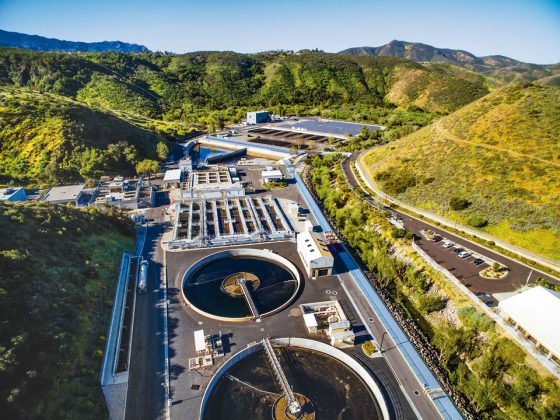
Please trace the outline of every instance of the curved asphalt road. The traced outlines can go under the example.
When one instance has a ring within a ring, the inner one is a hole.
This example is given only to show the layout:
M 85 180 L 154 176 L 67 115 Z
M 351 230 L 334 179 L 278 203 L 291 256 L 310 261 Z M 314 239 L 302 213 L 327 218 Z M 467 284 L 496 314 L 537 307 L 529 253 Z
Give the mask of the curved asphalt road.
M 557 281 L 546 274 L 473 243 L 417 218 L 384 205 L 364 190 L 365 196 L 364 200 L 375 207 L 390 211 L 403 220 L 405 229 L 412 232 L 418 237 L 423 239 L 417 241 L 417 244 L 442 266 L 446 268 L 475 293 L 483 294 L 510 293 L 517 291 L 527 284 L 535 283 L 538 278 L 542 277 L 552 282 Z M 463 260 L 453 252 L 453 248 L 449 249 L 443 249 L 441 242 L 433 242 L 423 238 L 420 232 L 429 229 L 450 240 L 459 246 L 473 251 L 507 266 L 510 270 L 506 277 L 500 280 L 490 280 L 482 278 L 477 274 L 488 265 L 476 266 L 473 262 L 473 256 Z M 352 169 L 352 164 L 357 158 L 360 153 L 354 153 L 342 163 L 343 172 L 350 186 L 362 188 Z M 486 296 L 481 300 L 487 300 Z

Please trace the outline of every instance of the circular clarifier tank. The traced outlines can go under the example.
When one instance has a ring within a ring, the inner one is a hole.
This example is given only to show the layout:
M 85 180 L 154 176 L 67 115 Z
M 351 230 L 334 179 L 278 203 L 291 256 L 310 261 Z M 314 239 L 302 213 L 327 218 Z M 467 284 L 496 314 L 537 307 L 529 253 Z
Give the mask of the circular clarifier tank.
M 248 249 L 237 249 L 230 251 L 225 251 L 210 255 L 200 260 L 191 267 L 184 276 L 182 286 L 183 297 L 192 308 L 203 315 L 211 318 L 228 321 L 247 321 L 255 317 L 254 311 L 255 307 L 259 317 L 270 315 L 283 309 L 295 298 L 301 286 L 300 278 L 297 268 L 288 260 L 268 250 Z
M 354 420 L 373 420 L 388 419 L 387 407 L 379 387 L 366 371 L 355 370 L 344 361 L 351 356 L 344 354 L 338 359 L 339 350 L 333 348 L 327 349 L 331 354 L 325 353 L 320 346 L 330 346 L 301 338 L 302 343 L 311 343 L 312 349 L 293 344 L 293 338 L 286 340 L 292 344 L 274 344 L 273 348 L 285 376 L 296 397 L 302 402 L 302 414 L 299 418 Z M 279 405 L 283 402 L 282 392 L 270 367 L 270 363 L 262 347 L 258 348 L 244 355 L 240 353 L 236 360 L 226 364 L 216 375 L 203 399 L 200 416 L 204 420 L 217 420 L 246 419 L 249 412 L 252 420 L 266 420 L 292 417 L 279 414 Z

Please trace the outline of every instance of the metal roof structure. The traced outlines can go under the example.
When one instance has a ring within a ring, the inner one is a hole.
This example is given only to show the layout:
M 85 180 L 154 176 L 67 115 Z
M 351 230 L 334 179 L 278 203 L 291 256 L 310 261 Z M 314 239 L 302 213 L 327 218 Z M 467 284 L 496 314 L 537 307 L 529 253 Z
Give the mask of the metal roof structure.
M 167 170 L 164 177 L 163 181 L 166 182 L 180 182 L 182 174 L 182 170 L 180 169 L 173 169 L 171 170 Z
M 303 319 L 306 327 L 309 328 L 316 328 L 318 325 L 316 318 L 314 313 L 304 313 L 303 315 Z
M 559 330 L 560 320 L 560 293 L 550 289 L 540 286 L 536 286 L 516 295 L 499 302 L 499 308 L 505 314 L 555 356 L 560 358 L 560 334 Z
M 275 128 L 282 128 L 301 131 L 307 133 L 318 133 L 326 135 L 343 136 L 347 134 L 356 135 L 360 134 L 363 127 L 366 127 L 368 130 L 373 131 L 384 128 L 379 125 L 364 124 L 345 121 L 341 121 L 320 119 L 313 119 L 309 118 L 296 121 L 290 121 L 283 123 L 274 125 Z
M 21 187 L 14 188 L 8 188 L 0 189 L 0 201 L 16 202 L 17 201 L 26 201 L 26 195 L 25 190 Z
M 55 203 L 73 202 L 77 200 L 84 189 L 85 184 L 79 184 L 77 185 L 59 186 L 51 188 L 44 197 L 44 201 Z
M 332 266 L 334 262 L 334 258 L 323 241 L 308 231 L 305 231 L 298 234 L 297 237 L 298 249 L 305 260 L 305 264 L 309 267 L 316 268 L 328 266 Z

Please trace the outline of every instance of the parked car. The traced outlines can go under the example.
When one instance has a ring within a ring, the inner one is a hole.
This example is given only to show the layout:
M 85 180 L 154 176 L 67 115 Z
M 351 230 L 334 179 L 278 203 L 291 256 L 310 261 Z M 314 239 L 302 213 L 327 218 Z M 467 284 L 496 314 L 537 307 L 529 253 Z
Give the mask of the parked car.
M 457 255 L 462 258 L 464 259 L 465 258 L 469 257 L 471 254 L 468 252 L 463 250 L 463 251 L 458 253 Z
M 473 262 L 474 264 L 478 266 L 479 265 L 483 264 L 484 262 L 484 260 L 480 258 L 476 258 Z
M 454 246 L 453 242 L 449 241 L 444 241 L 443 243 L 443 247 L 447 249 L 448 249 Z

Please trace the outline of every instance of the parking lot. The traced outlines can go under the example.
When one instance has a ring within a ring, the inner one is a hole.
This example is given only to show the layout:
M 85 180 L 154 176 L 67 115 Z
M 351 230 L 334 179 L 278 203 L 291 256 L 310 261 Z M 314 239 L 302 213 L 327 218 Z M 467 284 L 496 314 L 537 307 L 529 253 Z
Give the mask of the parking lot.
M 492 302 L 496 300 L 490 295 L 514 292 L 527 284 L 528 276 L 530 281 L 535 281 L 539 273 L 532 273 L 530 269 L 522 265 L 448 233 L 431 228 L 439 234 L 453 241 L 453 246 L 446 248 L 443 240 L 435 242 L 427 239 L 419 233 L 428 226 L 424 222 L 405 216 L 404 221 L 405 228 L 422 238 L 416 242 L 426 253 L 440 265 L 449 271 L 484 301 Z M 503 279 L 488 279 L 481 277 L 479 273 L 491 265 L 485 261 L 495 261 L 509 268 L 508 274 Z M 470 255 L 463 258 L 456 254 L 459 249 L 467 251 Z M 479 255 L 485 260 L 479 264 L 474 264 Z

